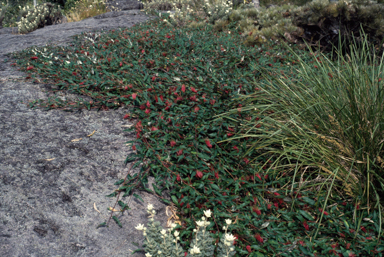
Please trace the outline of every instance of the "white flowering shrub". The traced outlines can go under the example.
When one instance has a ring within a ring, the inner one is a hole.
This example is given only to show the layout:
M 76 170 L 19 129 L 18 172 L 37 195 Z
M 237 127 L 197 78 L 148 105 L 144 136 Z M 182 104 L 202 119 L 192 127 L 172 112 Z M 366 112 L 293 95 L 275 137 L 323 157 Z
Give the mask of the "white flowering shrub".
M 147 212 L 150 214 L 150 220 L 147 227 L 140 223 L 136 228 L 138 230 L 142 230 L 146 240 L 144 245 L 146 254 L 146 257 L 185 257 L 185 252 L 178 242 L 180 240 L 178 231 L 174 231 L 176 224 L 172 224 L 172 227 L 167 231 L 160 226 L 160 222 L 153 220 L 156 213 L 153 209 L 153 205 L 149 203 Z M 202 217 L 201 221 L 197 221 L 197 229 L 194 228 L 195 236 L 191 244 L 191 248 L 189 250 L 190 256 L 203 257 L 210 257 L 214 256 L 215 247 L 214 240 L 206 230 L 206 228 L 210 223 L 208 220 L 212 214 L 210 210 L 208 210 L 203 212 L 206 217 Z M 218 252 L 216 256 L 221 257 L 230 257 L 235 255 L 234 243 L 235 237 L 232 235 L 227 233 L 228 226 L 232 223 L 230 219 L 226 219 L 227 226 L 224 226 L 225 234 L 221 239 L 218 246 Z

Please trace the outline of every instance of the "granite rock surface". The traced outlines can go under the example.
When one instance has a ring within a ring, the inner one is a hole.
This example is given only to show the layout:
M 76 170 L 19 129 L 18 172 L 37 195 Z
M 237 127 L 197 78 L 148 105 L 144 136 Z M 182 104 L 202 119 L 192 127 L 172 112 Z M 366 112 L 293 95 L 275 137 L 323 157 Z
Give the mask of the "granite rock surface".
M 130 111 L 129 107 L 106 111 L 84 110 L 76 112 L 67 112 L 60 110 L 31 109 L 24 103 L 38 99 L 45 99 L 53 94 L 47 90 L 53 88 L 51 84 L 33 82 L 24 78 L 28 75 L 10 64 L 17 62 L 9 54 L 34 46 L 44 46 L 49 45 L 68 46 L 72 44 L 72 36 L 85 32 L 90 33 L 101 30 L 100 33 L 106 33 L 113 29 L 124 28 L 147 21 L 149 18 L 138 10 L 130 10 L 110 14 L 100 18 L 90 18 L 79 22 L 58 24 L 44 27 L 25 35 L 12 34 L 13 28 L 0 29 L 0 198 L 0 257 L 21 257 L 30 256 L 39 257 L 56 256 L 65 257 L 88 256 L 92 257 L 107 256 L 144 256 L 144 251 L 130 255 L 131 251 L 138 248 L 131 243 L 137 242 L 141 247 L 144 239 L 142 232 L 135 229 L 138 224 L 147 224 L 148 220 L 146 209 L 150 202 L 158 214 L 155 218 L 165 227 L 170 216 L 166 212 L 168 207 L 154 195 L 143 191 L 135 192 L 143 198 L 144 202 L 135 198 L 123 200 L 131 209 L 122 213 L 116 213 L 122 224 L 122 229 L 111 219 L 108 227 L 96 228 L 99 224 L 108 220 L 111 212 L 107 208 L 115 206 L 116 197 L 107 198 L 117 187 L 114 183 L 128 174 L 138 172 L 140 167 L 130 170 L 132 163 L 124 164 L 126 158 L 132 151 L 132 147 L 125 143 L 135 138 L 134 133 L 123 131 L 135 123 L 123 119 L 124 115 Z M 74 95 L 67 92 L 60 92 L 58 97 L 69 99 L 78 99 L 79 95 Z M 154 179 L 150 177 L 149 188 Z M 170 199 L 166 192 L 163 196 Z

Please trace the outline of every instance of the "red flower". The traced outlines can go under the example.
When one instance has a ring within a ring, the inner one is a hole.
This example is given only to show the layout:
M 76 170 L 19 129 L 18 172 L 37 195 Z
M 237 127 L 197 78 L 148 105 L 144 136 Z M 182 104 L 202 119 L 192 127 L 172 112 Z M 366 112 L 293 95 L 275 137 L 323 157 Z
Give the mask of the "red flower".
M 190 208 L 190 204 L 188 202 L 187 207 L 188 208 Z
M 304 242 L 300 240 L 298 243 L 302 246 L 304 246 Z
M 188 253 L 187 252 L 183 253 L 185 254 L 184 257 L 186 257 Z
M 262 179 L 260 175 L 258 174 L 255 175 L 260 179 L 261 182 L 262 180 Z
M 309 231 L 309 227 L 306 221 L 305 222 L 304 220 L 303 225 L 307 231 Z
M 328 214 L 325 210 L 324 212 L 322 208 L 319 208 L 319 211 L 324 213 L 324 215 L 328 215 Z
M 145 113 L 148 114 L 150 113 L 150 110 L 148 109 L 146 109 Z
M 143 55 L 145 52 L 144 48 L 142 51 Z
M 121 61 L 120 63 L 120 67 L 123 65 Z
M 199 107 L 197 105 L 194 109 L 194 112 L 198 112 L 199 111 Z
M 256 234 L 255 238 L 256 238 L 259 243 L 263 243 L 263 239 L 261 238 L 260 234 Z
M 234 146 L 233 149 L 235 149 L 238 153 L 239 151 L 239 150 L 237 146 Z
M 274 195 L 279 196 L 280 194 L 276 192 L 274 192 Z
M 27 70 L 29 70 L 33 69 L 33 66 L 29 66 L 28 65 Z
M 252 252 L 251 247 L 250 245 L 247 245 L 246 248 L 249 253 L 251 253 Z
M 219 179 L 219 175 L 216 171 L 215 176 L 218 180 Z
M 136 146 L 134 144 L 132 147 L 133 150 L 136 150 Z
M 196 95 L 195 95 L 191 97 L 190 98 L 191 101 L 196 101 Z
M 366 227 L 361 226 L 360 228 L 363 232 L 367 233 L 366 229 L 364 228 Z
M 252 211 L 256 212 L 257 215 L 261 215 L 261 212 L 257 207 L 252 209 L 254 210 Z
M 205 142 L 209 148 L 212 148 L 212 146 L 209 140 L 207 139 L 206 138 Z
M 150 102 L 147 100 L 146 106 L 149 108 L 150 108 Z
M 75 72 L 71 73 L 74 75 L 77 75 L 77 73 Z
M 339 233 L 340 236 L 344 238 L 345 238 L 345 234 L 341 233 Z
M 195 93 L 197 93 L 197 90 L 193 87 L 191 87 L 191 91 Z
M 163 102 L 164 100 L 162 94 L 161 96 L 160 94 L 160 98 Z
M 153 127 L 152 126 L 151 131 L 157 131 L 159 129 L 157 127 Z
M 133 93 L 132 96 L 133 100 L 135 100 L 137 96 L 137 93 Z
M 196 177 L 200 179 L 203 177 L 203 173 L 201 171 L 197 171 L 196 173 Z
M 172 147 L 176 145 L 176 143 L 173 139 L 170 143 L 170 144 Z
M 246 158 L 244 158 L 243 160 L 247 165 L 249 162 L 250 161 Z M 261 178 L 260 179 L 261 181 Z
M 267 204 L 267 209 L 271 209 L 272 204 L 271 206 L 271 204 Z
M 184 84 L 183 84 L 181 89 L 183 93 L 185 92 L 186 88 Z
M 177 175 L 177 181 L 180 182 L 181 180 L 181 179 L 180 175 Z
M 346 249 L 349 250 L 350 248 L 351 243 L 347 243 L 346 245 Z
M 36 60 L 34 59 L 38 59 L 38 57 L 34 56 L 35 57 L 31 57 L 31 59 Z
M 234 135 L 235 134 L 229 133 L 227 133 L 227 136 L 230 137 Z
M 179 156 L 183 153 L 183 149 L 182 149 L 178 151 L 177 152 L 178 157 Z
M 129 118 L 129 114 L 127 114 L 124 116 L 124 120 L 125 119 Z
M 210 102 L 211 105 L 214 105 L 215 101 L 216 100 L 211 99 Z

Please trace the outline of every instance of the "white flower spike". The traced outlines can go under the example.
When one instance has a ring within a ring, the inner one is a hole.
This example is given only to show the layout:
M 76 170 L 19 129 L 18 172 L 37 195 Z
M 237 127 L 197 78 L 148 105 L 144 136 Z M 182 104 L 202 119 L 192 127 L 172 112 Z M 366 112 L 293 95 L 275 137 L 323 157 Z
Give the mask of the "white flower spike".
M 209 218 L 210 216 L 211 218 L 211 214 L 212 214 L 210 210 L 206 210 L 208 211 L 204 211 L 205 216 Z
M 138 230 L 144 230 L 144 225 L 142 224 L 140 224 L 136 227 L 134 227 Z
M 201 253 L 199 248 L 195 245 L 194 246 L 191 250 L 191 255 Z
M 236 238 L 231 234 L 225 234 L 225 240 L 229 242 L 233 242 Z
M 196 222 L 199 227 L 203 227 L 205 224 L 205 222 L 203 221 L 196 221 Z

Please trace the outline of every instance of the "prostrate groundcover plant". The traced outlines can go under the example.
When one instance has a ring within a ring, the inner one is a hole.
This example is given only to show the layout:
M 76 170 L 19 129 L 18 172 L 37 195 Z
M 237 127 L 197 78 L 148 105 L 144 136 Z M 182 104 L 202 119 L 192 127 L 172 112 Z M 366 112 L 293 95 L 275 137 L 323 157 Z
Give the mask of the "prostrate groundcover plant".
M 82 108 L 104 110 L 128 106 L 134 107 L 124 118 L 136 123 L 128 130 L 135 133 L 136 139 L 128 142 L 134 151 L 126 160 L 133 167 L 140 167 L 140 172 L 117 181 L 118 189 L 111 194 L 124 212 L 128 207 L 126 197 L 132 195 L 140 199 L 137 190 L 145 190 L 159 196 L 165 203 L 176 205 L 181 225 L 173 229 L 179 233 L 177 242 L 184 249 L 193 249 L 195 238 L 195 218 L 203 216 L 206 210 L 212 210 L 212 222 L 205 229 L 218 245 L 225 236 L 223 225 L 228 219 L 233 221 L 229 230 L 235 238 L 235 256 L 382 256 L 384 249 L 382 238 L 382 201 L 379 197 L 382 189 L 383 127 L 381 64 L 360 62 L 361 58 L 345 57 L 345 61 L 329 64 L 327 55 L 301 50 L 292 44 L 291 49 L 280 41 L 270 40 L 258 47 L 243 46 L 240 31 L 232 23 L 228 32 L 215 32 L 211 24 L 198 28 L 171 28 L 163 25 L 170 15 L 162 13 L 162 17 L 127 29 L 115 30 L 81 46 L 77 39 L 70 47 L 48 47 L 27 49 L 13 55 L 21 69 L 31 74 L 26 78 L 35 81 L 38 76 L 58 87 L 53 92 L 64 90 L 87 96 L 88 100 L 71 101 L 54 98 L 32 101 L 28 106 L 71 111 Z M 146 187 L 148 174 L 155 177 L 154 191 Z M 170 189 L 172 203 L 161 195 L 164 189 Z M 123 227 L 117 217 L 112 216 L 116 223 Z M 193 21 L 204 22 L 205 18 L 197 18 Z M 219 255 L 217 247 L 213 255 Z
M 154 217 L 156 213 L 153 209 L 153 205 L 149 203 L 147 212 L 150 214 L 150 222 L 147 228 L 140 224 L 135 228 L 139 230 L 143 230 L 143 234 L 146 238 L 145 247 L 146 257 L 165 256 L 178 256 L 183 257 L 187 255 L 187 252 L 183 252 L 182 247 L 176 242 L 180 239 L 178 231 L 171 231 L 178 226 L 174 222 L 168 232 L 160 226 L 160 222 L 154 222 Z M 193 230 L 195 235 L 189 251 L 191 255 L 198 257 L 201 256 L 213 256 L 215 247 L 213 244 L 213 239 L 206 230 L 206 227 L 211 224 L 207 219 L 211 217 L 212 213 L 209 209 L 203 213 L 207 217 L 202 217 L 201 221 L 197 221 L 198 228 Z M 235 238 L 232 234 L 227 233 L 228 226 L 233 222 L 228 218 L 226 221 L 227 226 L 222 227 L 225 232 L 225 236 L 221 238 L 220 244 L 218 246 L 219 252 L 217 256 L 220 257 L 227 257 L 232 256 L 235 254 L 233 245 Z

